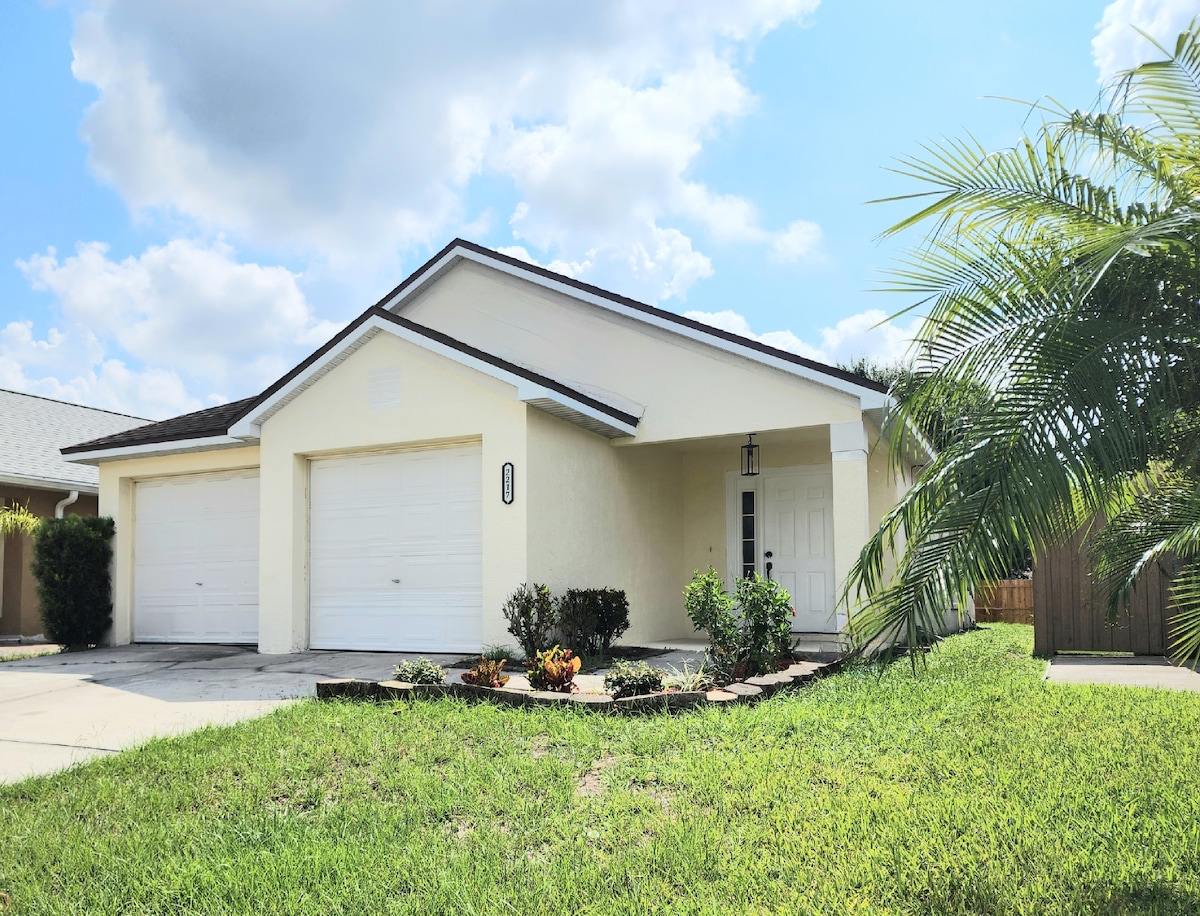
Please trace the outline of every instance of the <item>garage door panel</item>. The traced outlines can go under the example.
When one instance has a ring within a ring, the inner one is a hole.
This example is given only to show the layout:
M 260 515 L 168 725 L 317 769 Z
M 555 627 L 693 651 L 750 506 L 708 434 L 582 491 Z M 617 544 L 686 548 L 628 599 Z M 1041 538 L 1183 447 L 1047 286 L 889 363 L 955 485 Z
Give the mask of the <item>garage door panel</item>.
M 312 463 L 310 479 L 310 645 L 315 648 L 409 651 L 476 651 L 482 641 L 482 473 L 479 445 L 316 460 Z M 356 519 L 354 507 L 362 507 L 369 517 Z
M 134 640 L 148 642 L 256 643 L 258 627 L 258 588 L 259 472 L 250 470 L 138 482 L 134 493 Z

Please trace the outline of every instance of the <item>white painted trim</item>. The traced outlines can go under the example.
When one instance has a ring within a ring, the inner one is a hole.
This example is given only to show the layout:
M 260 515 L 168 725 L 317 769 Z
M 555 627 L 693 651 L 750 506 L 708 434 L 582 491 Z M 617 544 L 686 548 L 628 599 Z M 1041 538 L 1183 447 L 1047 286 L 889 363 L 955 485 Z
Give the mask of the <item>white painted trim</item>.
M 55 479 L 27 477 L 16 475 L 0 475 L 0 485 L 14 486 L 32 489 L 56 491 L 64 491 L 77 490 L 82 494 L 97 495 L 99 491 L 97 486 L 64 479 Z
M 419 293 L 434 279 L 459 259 L 469 260 L 583 302 L 768 366 L 805 379 L 814 383 L 858 397 L 862 410 L 886 408 L 889 402 L 887 395 L 874 389 L 828 375 L 754 349 L 621 304 L 605 297 L 581 290 L 567 283 L 554 280 L 463 247 L 455 247 L 431 265 L 401 292 L 380 303 L 382 307 L 398 313 L 404 301 Z
M 97 464 L 102 461 L 157 455 L 163 455 L 247 446 L 255 443 L 225 435 L 198 438 L 173 440 L 82 452 L 63 456 L 65 460 L 81 464 Z
M 353 336 L 346 338 L 339 347 L 328 352 L 321 361 L 314 363 L 231 427 L 230 436 L 249 439 L 260 437 L 262 424 L 318 378 L 377 333 L 385 332 L 428 351 L 513 386 L 522 402 L 547 400 L 563 406 L 617 435 L 634 437 L 637 427 L 622 422 L 595 408 L 538 384 L 518 374 L 511 372 L 375 315 L 368 318 Z

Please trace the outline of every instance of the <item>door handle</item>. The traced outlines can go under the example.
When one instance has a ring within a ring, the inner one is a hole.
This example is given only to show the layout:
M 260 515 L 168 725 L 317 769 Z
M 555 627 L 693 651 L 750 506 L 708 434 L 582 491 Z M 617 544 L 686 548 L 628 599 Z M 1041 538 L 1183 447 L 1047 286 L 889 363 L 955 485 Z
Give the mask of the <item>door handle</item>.
M 399 584 L 401 580 L 398 578 L 394 578 L 390 580 L 392 581 L 391 582 L 395 584 Z
M 766 578 L 770 581 L 773 567 L 773 563 L 769 561 L 765 564 Z

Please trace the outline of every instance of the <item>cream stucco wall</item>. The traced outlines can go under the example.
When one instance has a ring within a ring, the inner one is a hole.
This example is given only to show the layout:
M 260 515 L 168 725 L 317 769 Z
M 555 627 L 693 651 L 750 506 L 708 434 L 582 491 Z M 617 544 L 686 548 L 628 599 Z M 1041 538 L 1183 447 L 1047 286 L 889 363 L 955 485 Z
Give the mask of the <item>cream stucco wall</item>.
M 307 490 L 309 458 L 329 455 L 477 440 L 482 442 L 483 484 L 483 643 L 509 642 L 500 608 L 506 595 L 526 578 L 526 521 L 527 515 L 526 406 L 516 399 L 513 387 L 388 335 L 381 333 L 313 384 L 263 425 L 261 441 L 260 651 L 291 652 L 308 646 L 308 557 Z M 516 498 L 511 506 L 502 503 L 499 484 L 502 463 L 514 463 Z
M 461 262 L 401 310 L 403 316 L 509 360 L 531 366 L 564 381 L 577 381 L 618 394 L 647 407 L 635 439 L 638 446 L 649 443 L 859 420 L 861 413 L 857 398 L 633 319 L 626 318 L 471 262 Z
M 110 644 L 127 645 L 132 640 L 133 624 L 132 620 L 134 519 L 134 484 L 141 479 L 187 475 L 226 470 L 253 468 L 259 465 L 259 448 L 248 446 L 183 454 L 125 459 L 102 462 L 100 466 L 100 489 L 98 514 L 112 517 L 115 522 L 112 574 L 114 607 Z
M 683 484 L 680 453 L 664 446 L 615 448 L 611 441 L 531 408 L 528 416 L 529 444 L 529 503 L 528 556 L 530 581 L 544 582 L 557 594 L 571 587 L 610 587 L 624 589 L 629 600 L 631 628 L 622 639 L 625 643 L 644 643 L 690 635 L 691 626 L 682 610 L 679 571 L 683 529 Z

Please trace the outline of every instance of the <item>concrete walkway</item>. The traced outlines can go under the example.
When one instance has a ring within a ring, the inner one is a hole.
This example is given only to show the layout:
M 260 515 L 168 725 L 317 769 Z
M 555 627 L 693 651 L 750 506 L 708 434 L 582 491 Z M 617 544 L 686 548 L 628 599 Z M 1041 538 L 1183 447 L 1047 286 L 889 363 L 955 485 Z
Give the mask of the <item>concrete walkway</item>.
M 1187 667 L 1181 667 L 1162 657 L 1148 656 L 1125 657 L 1060 655 L 1053 657 L 1047 669 L 1046 679 L 1051 682 L 1077 684 L 1101 684 L 1169 689 L 1200 692 L 1200 674 Z
M 138 645 L 10 661 L 0 664 L 0 783 L 12 782 L 132 747 L 152 737 L 182 733 L 210 724 L 227 724 L 264 714 L 296 698 L 315 695 L 315 680 L 326 678 L 386 679 L 402 656 L 392 653 L 308 652 L 289 655 L 261 655 L 248 648 L 221 646 Z M 457 660 L 458 656 L 439 656 L 441 662 Z
M 395 665 L 418 654 L 316 651 L 285 655 L 262 655 L 246 647 L 186 645 L 134 645 L 0 662 L 0 784 L 55 771 L 86 760 L 132 747 L 156 736 L 180 734 L 211 724 L 227 724 L 262 715 L 297 698 L 314 696 L 316 680 L 344 678 L 379 681 L 391 678 Z M 682 646 L 647 661 L 658 667 L 697 666 L 703 655 L 693 646 Z M 448 669 L 447 680 L 458 684 L 462 668 L 449 668 L 463 655 L 425 655 Z M 579 677 L 581 691 L 602 691 L 603 671 Z M 514 683 L 524 679 L 514 670 Z

